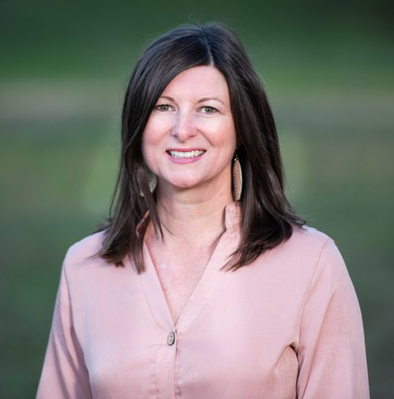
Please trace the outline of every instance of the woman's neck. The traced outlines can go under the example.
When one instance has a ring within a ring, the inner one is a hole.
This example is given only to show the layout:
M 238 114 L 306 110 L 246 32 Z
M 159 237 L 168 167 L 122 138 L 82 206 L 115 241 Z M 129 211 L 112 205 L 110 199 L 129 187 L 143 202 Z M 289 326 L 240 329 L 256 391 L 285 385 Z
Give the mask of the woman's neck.
M 231 190 L 227 188 L 208 195 L 200 192 L 198 196 L 193 190 L 180 190 L 176 193 L 172 192 L 170 196 L 159 192 L 157 206 L 159 217 L 163 227 L 164 241 L 168 240 L 178 242 L 184 244 L 198 242 L 198 246 L 210 245 L 222 234 L 225 229 L 224 222 L 224 209 L 232 200 Z

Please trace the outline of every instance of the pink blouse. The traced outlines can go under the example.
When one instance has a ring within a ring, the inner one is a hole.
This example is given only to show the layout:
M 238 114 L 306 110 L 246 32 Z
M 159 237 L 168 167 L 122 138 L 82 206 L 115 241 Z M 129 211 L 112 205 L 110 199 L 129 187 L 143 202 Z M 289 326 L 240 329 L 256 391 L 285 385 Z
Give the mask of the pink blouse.
M 70 248 L 64 261 L 49 342 L 37 395 L 37 399 L 79 398 L 120 399 L 124 398 L 257 399 L 368 399 L 369 395 L 367 370 L 362 321 L 356 294 L 341 256 L 332 240 L 325 235 L 311 228 L 296 229 L 289 240 L 264 254 L 251 264 L 231 273 L 220 270 L 239 242 L 239 215 L 235 204 L 229 204 L 226 211 L 226 228 L 202 276 L 183 309 L 177 323 L 173 323 L 162 288 L 146 247 L 144 253 L 146 272 L 139 275 L 131 264 L 116 268 L 99 258 L 90 258 L 100 247 L 103 233 L 97 233 L 82 240 Z

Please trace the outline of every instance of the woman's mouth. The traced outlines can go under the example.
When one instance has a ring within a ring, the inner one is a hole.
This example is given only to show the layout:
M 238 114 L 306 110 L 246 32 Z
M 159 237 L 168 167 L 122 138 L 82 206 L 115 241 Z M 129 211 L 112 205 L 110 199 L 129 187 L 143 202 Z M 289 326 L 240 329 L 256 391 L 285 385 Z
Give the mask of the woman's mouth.
M 172 161 L 176 163 L 190 163 L 199 160 L 206 151 L 204 150 L 197 149 L 195 150 L 167 150 L 167 153 Z
M 204 150 L 200 150 L 184 151 L 168 150 L 170 151 L 167 151 L 172 157 L 177 158 L 190 158 L 197 157 L 201 155 L 205 152 Z

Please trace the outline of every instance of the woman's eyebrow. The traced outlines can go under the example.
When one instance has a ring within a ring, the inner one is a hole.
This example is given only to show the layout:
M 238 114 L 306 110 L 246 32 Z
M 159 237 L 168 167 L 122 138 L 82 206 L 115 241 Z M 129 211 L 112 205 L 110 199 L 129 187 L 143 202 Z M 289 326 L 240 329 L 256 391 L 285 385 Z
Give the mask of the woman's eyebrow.
M 225 105 L 225 104 L 220 98 L 216 97 L 204 97 L 199 100 L 198 99 L 198 103 L 201 103 L 206 101 L 213 100 L 217 101 Z M 165 99 L 172 102 L 175 102 L 175 99 L 169 96 L 160 96 L 159 99 Z
M 204 102 L 209 100 L 213 100 L 221 102 L 224 106 L 225 105 L 223 101 L 220 98 L 216 97 L 203 97 L 205 98 L 201 98 L 198 102 L 199 103 Z
M 160 96 L 159 99 L 166 99 L 170 101 L 175 102 L 175 101 L 172 97 L 166 96 Z

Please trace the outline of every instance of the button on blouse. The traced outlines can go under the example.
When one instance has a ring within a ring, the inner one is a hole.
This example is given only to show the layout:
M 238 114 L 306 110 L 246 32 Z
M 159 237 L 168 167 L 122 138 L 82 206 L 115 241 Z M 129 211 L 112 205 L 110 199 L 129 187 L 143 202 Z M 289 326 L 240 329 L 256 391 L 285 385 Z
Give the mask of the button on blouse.
M 175 334 L 174 332 L 170 332 L 167 338 L 167 343 L 170 347 L 171 346 L 174 344 L 175 340 Z

